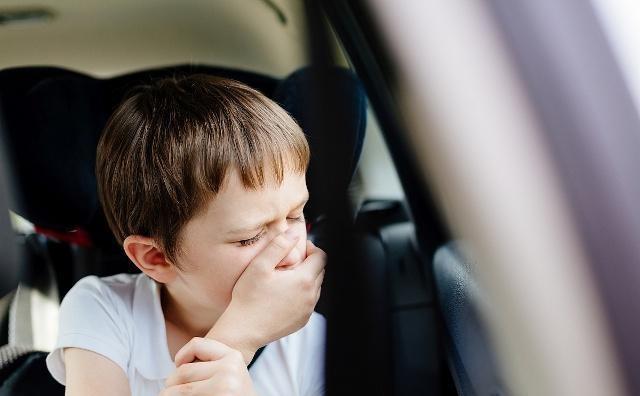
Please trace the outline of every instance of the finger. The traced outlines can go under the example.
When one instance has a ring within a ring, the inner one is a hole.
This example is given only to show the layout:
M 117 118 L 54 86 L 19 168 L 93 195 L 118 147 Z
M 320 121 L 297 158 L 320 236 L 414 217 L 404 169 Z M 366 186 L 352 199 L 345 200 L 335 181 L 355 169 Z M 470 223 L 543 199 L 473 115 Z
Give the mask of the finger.
M 211 385 L 208 380 L 204 380 L 200 381 L 170 386 L 166 388 L 161 392 L 159 396 L 176 396 L 193 395 L 208 394 L 203 392 Z
M 184 346 L 178 351 L 175 357 L 175 364 L 178 367 L 186 363 L 190 363 L 197 359 L 201 361 L 212 361 L 219 360 L 231 351 L 233 350 L 224 344 L 215 340 L 204 338 L 196 337 L 193 338 Z
M 200 361 L 198 362 L 181 364 L 165 381 L 165 386 L 168 387 L 176 385 L 204 380 L 212 377 L 216 369 L 217 361 Z
M 289 270 L 295 268 L 304 262 L 311 253 L 320 249 L 315 246 L 310 240 L 306 240 L 305 252 L 302 255 L 297 249 L 293 249 L 289 255 L 278 264 L 277 269 L 284 270 Z
M 303 254 L 295 246 L 287 255 L 286 257 L 277 264 L 276 268 L 281 269 L 286 269 L 291 268 L 300 263 L 304 260 Z
M 321 254 L 325 256 L 327 254 L 310 240 L 307 240 L 306 249 L 306 256 L 307 256 L 315 254 Z
M 316 288 L 318 288 L 322 285 L 324 278 L 325 274 L 325 270 L 323 269 L 320 274 L 316 277 L 315 284 Z
M 302 265 L 295 267 L 302 271 L 306 271 L 311 274 L 314 278 L 318 276 L 324 269 L 326 264 L 326 254 L 320 249 L 314 246 L 311 252 L 303 262 Z
M 322 289 L 322 283 L 324 280 L 324 271 L 323 269 L 319 276 L 316 278 L 316 282 L 315 287 L 318 292 L 317 291 L 316 299 L 316 303 L 318 303 L 318 299 L 320 298 L 320 292 Z
M 299 236 L 292 236 L 281 233 L 273 239 L 270 242 L 251 262 L 249 267 L 255 266 L 263 268 L 273 269 L 289 254 L 296 245 L 297 241 L 299 240 Z
M 280 270 L 289 270 L 294 268 L 303 263 L 308 256 L 309 248 L 308 242 L 311 242 L 307 240 L 304 251 L 300 251 L 297 247 L 291 250 L 291 252 L 278 264 L 276 268 Z

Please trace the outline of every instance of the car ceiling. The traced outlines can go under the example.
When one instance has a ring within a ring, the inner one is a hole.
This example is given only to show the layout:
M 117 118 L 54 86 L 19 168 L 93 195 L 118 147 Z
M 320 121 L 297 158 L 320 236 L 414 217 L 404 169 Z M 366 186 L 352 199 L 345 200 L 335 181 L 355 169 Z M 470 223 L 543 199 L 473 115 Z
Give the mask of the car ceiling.
M 84 0 L 80 2 L 73 0 L 42 0 L 34 3 L 12 0 L 0 0 L 0 21 L 9 13 L 32 10 L 48 12 L 53 17 L 0 23 L 0 46 L 2 53 L 0 68 L 27 65 L 52 65 L 65 67 L 99 76 L 108 76 L 134 70 L 180 63 L 204 63 L 262 72 L 277 76 L 282 76 L 305 64 L 303 7 L 300 2 L 293 0 L 184 0 L 179 2 L 168 0 Z

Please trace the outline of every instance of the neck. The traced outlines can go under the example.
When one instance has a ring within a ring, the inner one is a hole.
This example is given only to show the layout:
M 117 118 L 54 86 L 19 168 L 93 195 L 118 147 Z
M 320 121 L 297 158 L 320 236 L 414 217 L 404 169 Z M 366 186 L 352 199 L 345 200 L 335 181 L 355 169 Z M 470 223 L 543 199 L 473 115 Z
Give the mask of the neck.
M 192 301 L 187 297 L 192 297 L 187 293 L 178 293 L 166 285 L 161 285 L 161 303 L 165 319 L 167 321 L 180 330 L 189 338 L 196 337 L 204 337 L 217 321 L 222 312 L 214 312 L 211 308 L 201 304 L 196 301 Z M 182 298 L 177 297 L 182 296 Z

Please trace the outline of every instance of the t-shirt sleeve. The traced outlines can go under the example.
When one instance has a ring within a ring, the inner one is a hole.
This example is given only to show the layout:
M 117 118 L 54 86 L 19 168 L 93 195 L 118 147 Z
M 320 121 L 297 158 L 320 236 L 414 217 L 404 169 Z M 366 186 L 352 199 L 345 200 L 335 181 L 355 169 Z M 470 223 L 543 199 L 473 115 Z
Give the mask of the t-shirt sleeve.
M 47 357 L 46 362 L 48 369 L 53 377 L 65 386 L 65 366 L 63 354 L 63 349 L 70 347 L 85 349 L 102 355 L 116 363 L 126 374 L 130 353 L 130 339 L 126 326 L 126 307 L 124 302 L 120 299 L 98 277 L 90 276 L 80 280 L 66 295 L 60 307 L 58 336 L 55 348 Z

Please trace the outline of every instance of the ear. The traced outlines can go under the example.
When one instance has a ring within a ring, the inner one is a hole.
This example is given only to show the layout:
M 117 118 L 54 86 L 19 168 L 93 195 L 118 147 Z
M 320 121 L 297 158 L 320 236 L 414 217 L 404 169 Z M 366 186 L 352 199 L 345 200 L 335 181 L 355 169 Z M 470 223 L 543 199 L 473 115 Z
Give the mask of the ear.
M 123 247 L 126 254 L 133 263 L 144 273 L 158 282 L 163 283 L 169 282 L 175 278 L 177 274 L 177 270 L 175 266 L 167 260 L 163 252 L 152 238 L 136 235 L 130 235 L 123 241 Z

